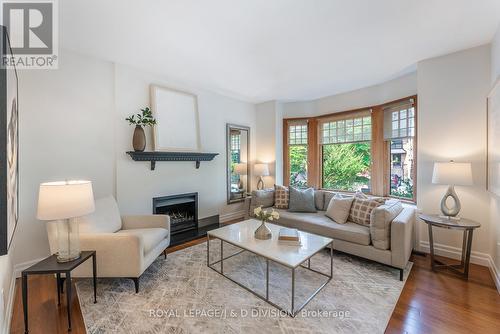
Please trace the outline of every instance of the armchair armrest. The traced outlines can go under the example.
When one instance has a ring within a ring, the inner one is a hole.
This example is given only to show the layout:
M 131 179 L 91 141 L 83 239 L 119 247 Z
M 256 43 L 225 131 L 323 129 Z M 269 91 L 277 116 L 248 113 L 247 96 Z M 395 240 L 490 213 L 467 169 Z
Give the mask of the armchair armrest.
M 122 216 L 122 229 L 124 230 L 144 228 L 164 228 L 170 231 L 170 217 L 167 215 L 130 215 L 128 216 Z
M 404 208 L 398 216 L 391 222 L 391 248 L 392 266 L 403 269 L 405 268 L 411 254 L 413 247 L 413 231 L 415 219 L 415 208 Z
M 97 259 L 97 269 L 98 277 L 138 277 L 141 273 L 144 246 L 142 238 L 136 235 L 116 233 L 95 233 L 90 234 L 80 234 L 80 246 L 82 250 L 95 250 Z M 91 263 L 88 260 L 85 264 L 75 269 L 75 276 L 92 277 Z

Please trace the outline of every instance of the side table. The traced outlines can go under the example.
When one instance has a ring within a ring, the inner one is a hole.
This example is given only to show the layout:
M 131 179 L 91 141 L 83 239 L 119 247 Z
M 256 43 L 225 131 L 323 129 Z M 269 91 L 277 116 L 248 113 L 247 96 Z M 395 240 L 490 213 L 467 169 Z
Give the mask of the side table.
M 431 266 L 433 271 L 440 269 L 448 269 L 456 273 L 466 280 L 468 279 L 471 250 L 473 235 L 473 230 L 480 227 L 481 224 L 472 220 L 462 218 L 458 220 L 444 218 L 437 215 L 429 215 L 423 214 L 419 216 L 428 226 L 430 254 L 431 258 Z M 461 230 L 463 231 L 463 236 L 461 260 L 460 264 L 447 264 L 434 258 L 434 244 L 432 226 L 448 229 Z
M 22 293 L 24 317 L 25 333 L 28 333 L 28 302 L 27 298 L 28 288 L 28 275 L 43 274 L 56 274 L 57 280 L 58 306 L 60 303 L 60 290 L 62 287 L 62 281 L 61 274 L 65 274 L 66 285 L 68 326 L 68 331 L 71 331 L 71 301 L 72 297 L 71 276 L 71 271 L 87 260 L 92 256 L 93 270 L 94 302 L 96 304 L 96 286 L 97 280 L 96 274 L 97 270 L 96 263 L 96 251 L 82 251 L 80 258 L 69 262 L 61 263 L 57 262 L 57 256 L 53 255 L 22 271 Z

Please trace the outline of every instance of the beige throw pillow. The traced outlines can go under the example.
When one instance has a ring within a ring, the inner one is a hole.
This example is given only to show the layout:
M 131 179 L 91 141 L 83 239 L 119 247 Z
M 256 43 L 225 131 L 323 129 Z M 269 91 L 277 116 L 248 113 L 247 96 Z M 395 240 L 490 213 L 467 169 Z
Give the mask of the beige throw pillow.
M 349 215 L 354 198 L 352 197 L 344 198 L 337 194 L 331 199 L 326 211 L 325 215 L 333 220 L 337 223 L 342 224 L 346 224 Z
M 368 226 L 370 225 L 370 218 L 372 210 L 377 207 L 383 204 L 383 203 L 376 199 L 368 199 L 357 197 L 355 195 L 348 219 L 348 220 L 361 225 Z
M 288 209 L 289 205 L 289 192 L 288 187 L 283 186 L 279 185 L 275 185 L 275 199 L 274 204 L 277 209 Z

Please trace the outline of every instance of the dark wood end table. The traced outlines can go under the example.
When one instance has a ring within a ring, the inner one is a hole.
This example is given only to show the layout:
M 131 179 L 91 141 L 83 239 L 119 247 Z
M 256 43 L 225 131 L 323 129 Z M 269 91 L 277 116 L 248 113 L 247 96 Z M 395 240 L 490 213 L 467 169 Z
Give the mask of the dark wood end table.
M 96 274 L 97 270 L 96 259 L 96 251 L 82 251 L 80 258 L 69 262 L 61 263 L 57 262 L 57 255 L 53 255 L 22 271 L 22 293 L 24 317 L 25 333 L 28 333 L 28 302 L 27 298 L 28 286 L 28 275 L 45 274 L 56 274 L 57 281 L 58 305 L 60 305 L 60 294 L 64 283 L 61 274 L 65 274 L 67 303 L 68 331 L 71 331 L 71 301 L 72 297 L 71 276 L 71 271 L 92 257 L 93 269 L 94 302 L 96 304 L 96 289 L 97 279 Z
M 433 271 L 440 269 L 449 269 L 466 280 L 468 279 L 469 268 L 473 235 L 473 230 L 480 227 L 481 224 L 473 220 L 462 218 L 458 220 L 444 218 L 438 215 L 429 215 L 423 214 L 419 216 L 428 226 L 430 254 L 431 256 L 431 266 Z M 462 230 L 463 232 L 462 251 L 460 264 L 448 264 L 435 259 L 434 254 L 434 245 L 432 227 L 434 226 L 447 229 Z

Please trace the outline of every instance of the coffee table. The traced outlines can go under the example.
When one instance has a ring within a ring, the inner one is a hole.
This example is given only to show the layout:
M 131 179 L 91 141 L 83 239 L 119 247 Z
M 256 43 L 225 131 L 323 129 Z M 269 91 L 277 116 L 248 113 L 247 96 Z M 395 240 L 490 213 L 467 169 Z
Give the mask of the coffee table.
M 207 266 L 233 282 L 257 296 L 273 306 L 285 312 L 289 315 L 293 317 L 305 307 L 310 300 L 326 286 L 333 276 L 333 239 L 306 232 L 299 231 L 302 242 L 302 246 L 296 246 L 284 245 L 277 242 L 279 231 L 282 227 L 278 225 L 267 223 L 265 224 L 272 230 L 272 238 L 267 240 L 259 240 L 254 237 L 254 232 L 261 223 L 253 218 L 245 221 L 225 226 L 208 232 L 207 235 Z M 265 296 L 258 293 L 236 281 L 224 273 L 224 262 L 223 261 L 246 251 L 264 258 L 266 261 L 266 291 Z M 269 261 L 273 261 L 291 269 L 291 307 L 288 311 L 269 300 Z M 295 274 L 298 266 L 324 276 L 329 279 L 311 294 L 303 304 L 296 308 L 295 305 Z M 326 274 L 311 268 L 310 258 L 328 246 L 330 246 L 330 273 Z M 220 259 L 214 262 L 210 263 L 210 239 L 220 239 Z M 225 257 L 223 255 L 224 243 L 228 243 L 242 250 Z M 220 263 L 220 271 L 213 266 Z M 307 265 L 303 264 L 307 261 Z

